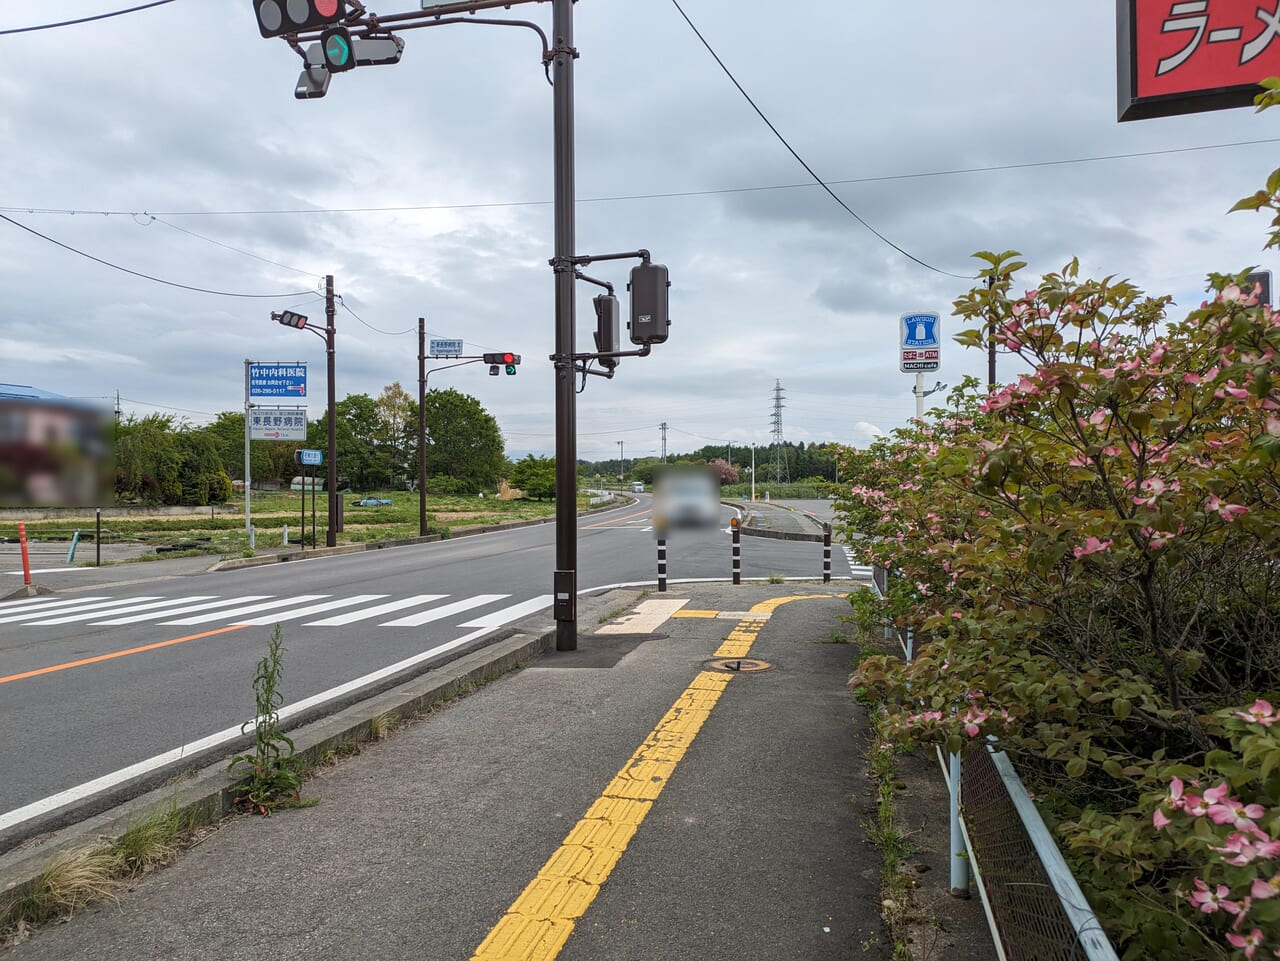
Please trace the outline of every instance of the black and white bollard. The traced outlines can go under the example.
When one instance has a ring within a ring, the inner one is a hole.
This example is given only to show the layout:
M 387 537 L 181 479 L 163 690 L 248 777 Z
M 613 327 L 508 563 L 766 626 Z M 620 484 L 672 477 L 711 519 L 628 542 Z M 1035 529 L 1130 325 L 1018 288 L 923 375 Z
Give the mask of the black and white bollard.
M 823 524 L 823 583 L 830 583 L 831 577 L 831 526 L 828 522 Z
M 661 592 L 666 592 L 667 588 L 667 551 L 665 534 L 659 530 L 657 538 L 658 583 L 657 591 Z
M 739 518 L 735 517 L 731 520 L 732 552 L 732 584 L 741 585 L 741 561 L 740 522 Z

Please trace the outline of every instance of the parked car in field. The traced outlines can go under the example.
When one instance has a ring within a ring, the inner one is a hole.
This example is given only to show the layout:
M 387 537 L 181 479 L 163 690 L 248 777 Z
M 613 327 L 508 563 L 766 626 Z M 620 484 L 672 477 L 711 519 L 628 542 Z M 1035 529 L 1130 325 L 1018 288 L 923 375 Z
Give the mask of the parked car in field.
M 354 506 L 365 507 L 391 506 L 394 502 L 390 499 L 369 497 L 365 497 L 355 502 Z

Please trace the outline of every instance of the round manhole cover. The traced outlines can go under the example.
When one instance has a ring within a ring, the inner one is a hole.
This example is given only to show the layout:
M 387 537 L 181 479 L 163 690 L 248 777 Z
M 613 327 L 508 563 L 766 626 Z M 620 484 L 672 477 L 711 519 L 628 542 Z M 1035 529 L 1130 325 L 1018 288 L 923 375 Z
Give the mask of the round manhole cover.
M 718 658 L 705 663 L 704 667 L 709 670 L 731 673 L 743 673 L 762 672 L 770 669 L 774 666 L 766 661 L 754 658 Z

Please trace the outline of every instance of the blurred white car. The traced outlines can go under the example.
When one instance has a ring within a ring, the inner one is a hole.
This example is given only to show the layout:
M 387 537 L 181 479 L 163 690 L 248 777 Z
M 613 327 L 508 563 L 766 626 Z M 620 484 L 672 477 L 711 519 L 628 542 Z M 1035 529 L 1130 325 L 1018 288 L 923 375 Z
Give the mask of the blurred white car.
M 659 530 L 678 527 L 712 527 L 718 524 L 720 515 L 719 492 L 719 480 L 712 470 L 699 468 L 672 468 L 657 476 L 655 487 L 656 504 L 655 511 L 655 528 Z

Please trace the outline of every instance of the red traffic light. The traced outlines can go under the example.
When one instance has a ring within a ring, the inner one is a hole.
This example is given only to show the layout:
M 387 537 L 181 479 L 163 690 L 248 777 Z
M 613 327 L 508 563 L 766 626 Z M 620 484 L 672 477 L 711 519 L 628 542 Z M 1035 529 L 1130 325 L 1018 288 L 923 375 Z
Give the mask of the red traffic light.
M 284 310 L 272 315 L 273 319 L 282 325 L 300 329 L 305 328 L 308 323 L 308 317 L 289 310 Z
M 510 352 L 505 352 L 502 356 L 502 362 L 505 364 L 515 364 L 515 355 Z
M 273 37 L 296 33 L 338 22 L 345 16 L 343 0 L 254 0 L 255 11 L 261 35 L 265 37 Z

